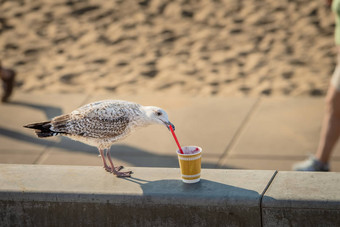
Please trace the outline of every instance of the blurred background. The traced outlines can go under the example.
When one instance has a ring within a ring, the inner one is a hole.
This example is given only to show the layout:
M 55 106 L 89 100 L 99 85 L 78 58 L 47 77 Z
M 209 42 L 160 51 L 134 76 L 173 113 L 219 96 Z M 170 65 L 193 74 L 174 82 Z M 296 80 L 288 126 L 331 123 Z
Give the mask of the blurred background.
M 136 94 L 147 91 L 211 96 L 249 95 L 318 96 L 325 94 L 329 80 L 335 65 L 335 53 L 333 37 L 334 18 L 330 9 L 326 7 L 323 0 L 284 0 L 280 1 L 268 0 L 226 0 L 222 1 L 196 0 L 179 0 L 173 1 L 153 0 L 137 1 L 133 0 L 119 1 L 92 0 L 38 0 L 34 1 L 14 0 L 0 0 L 0 55 L 3 65 L 14 68 L 18 73 L 16 89 L 26 92 L 94 92 L 120 94 Z
M 31 131 L 22 129 L 22 125 L 36 121 L 42 121 L 72 110 L 90 101 L 112 98 L 122 98 L 148 105 L 158 105 L 167 109 L 174 120 L 180 141 L 187 145 L 191 144 L 200 145 L 208 151 L 203 166 L 210 168 L 246 168 L 290 170 L 291 164 L 306 157 L 307 153 L 314 153 L 317 145 L 324 105 L 323 99 L 336 63 L 336 51 L 334 41 L 334 16 L 323 0 L 214 0 L 176 0 L 172 1 L 158 0 L 126 1 L 84 0 L 0 0 L 0 58 L 3 66 L 16 71 L 14 94 L 9 103 L 0 105 L 0 163 L 68 164 L 101 165 L 96 149 L 65 139 L 37 140 Z M 175 145 L 166 129 L 152 127 L 113 147 L 113 156 L 128 166 L 140 166 L 177 167 Z M 339 155 L 332 160 L 340 163 L 340 149 L 336 148 Z M 137 155 L 134 162 L 130 156 Z

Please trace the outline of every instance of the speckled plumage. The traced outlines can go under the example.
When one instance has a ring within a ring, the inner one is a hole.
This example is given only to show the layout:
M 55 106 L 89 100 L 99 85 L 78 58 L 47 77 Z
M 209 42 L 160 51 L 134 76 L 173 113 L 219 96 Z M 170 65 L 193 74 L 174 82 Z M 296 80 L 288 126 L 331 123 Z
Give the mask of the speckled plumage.
M 107 100 L 88 104 L 70 113 L 53 118 L 51 122 L 51 130 L 57 133 L 88 144 L 94 146 L 102 148 L 108 148 L 116 141 L 125 138 L 134 128 L 144 126 L 150 124 L 149 120 L 145 114 L 142 106 L 138 104 L 125 101 L 113 100 Z

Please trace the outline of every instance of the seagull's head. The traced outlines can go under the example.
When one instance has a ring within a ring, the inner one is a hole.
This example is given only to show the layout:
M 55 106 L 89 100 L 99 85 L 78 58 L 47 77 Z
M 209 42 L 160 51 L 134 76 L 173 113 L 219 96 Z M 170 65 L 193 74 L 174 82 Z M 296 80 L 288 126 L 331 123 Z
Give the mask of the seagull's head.
M 175 131 L 175 126 L 169 121 L 167 113 L 162 109 L 158 107 L 152 106 L 146 106 L 148 107 L 144 107 L 145 112 L 150 122 L 151 123 L 164 125 L 170 130 L 169 126 L 171 126 Z

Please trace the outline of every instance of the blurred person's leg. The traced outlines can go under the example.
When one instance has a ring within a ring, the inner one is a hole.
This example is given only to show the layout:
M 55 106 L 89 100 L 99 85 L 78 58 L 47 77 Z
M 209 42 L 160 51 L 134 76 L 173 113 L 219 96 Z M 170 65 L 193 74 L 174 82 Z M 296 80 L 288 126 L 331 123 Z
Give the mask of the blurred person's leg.
M 335 145 L 339 138 L 340 134 L 340 48 L 338 45 L 338 62 L 333 74 L 326 98 L 326 106 L 324 118 L 322 124 L 319 143 L 315 157 L 311 157 L 305 161 L 295 164 L 293 168 L 294 170 L 303 171 L 329 171 L 329 163 L 331 155 Z
M 330 159 L 331 153 L 340 135 L 340 46 L 337 47 L 338 53 L 338 62 L 335 70 L 332 77 L 330 86 L 327 93 L 326 100 L 326 109 L 322 127 L 318 149 L 316 154 L 316 158 L 323 163 L 328 163 Z
M 328 91 L 326 102 L 326 110 L 323 122 L 318 149 L 316 155 L 316 157 L 320 162 L 325 164 L 329 162 L 332 151 L 340 135 L 340 90 L 336 89 L 332 84 Z

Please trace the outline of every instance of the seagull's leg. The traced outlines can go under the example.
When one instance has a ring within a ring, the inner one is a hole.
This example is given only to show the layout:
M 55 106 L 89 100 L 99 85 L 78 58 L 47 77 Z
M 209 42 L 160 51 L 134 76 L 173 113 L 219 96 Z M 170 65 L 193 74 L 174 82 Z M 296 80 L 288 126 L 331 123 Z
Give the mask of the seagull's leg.
M 104 154 L 104 150 L 99 148 L 98 149 L 100 153 L 100 155 L 102 159 L 103 163 L 103 167 L 106 171 L 111 172 L 112 172 L 110 167 L 107 165 Z
M 111 171 L 112 168 L 110 168 L 114 165 L 113 164 L 110 154 L 110 148 L 107 148 L 106 151 L 106 156 L 108 159 L 110 163 L 111 167 L 107 167 L 111 169 L 110 170 L 110 171 L 108 171 L 113 173 L 113 171 Z M 114 167 L 114 168 L 117 172 L 124 168 L 123 166 L 117 166 L 119 167 Z
M 109 161 L 111 165 L 111 169 L 113 170 L 113 174 L 117 176 L 118 177 L 130 177 L 132 172 L 132 171 L 123 172 L 119 172 L 119 171 L 121 168 L 121 166 L 120 166 L 117 168 L 115 168 L 110 155 L 110 149 L 107 149 L 106 152 L 106 156 L 107 156 Z

